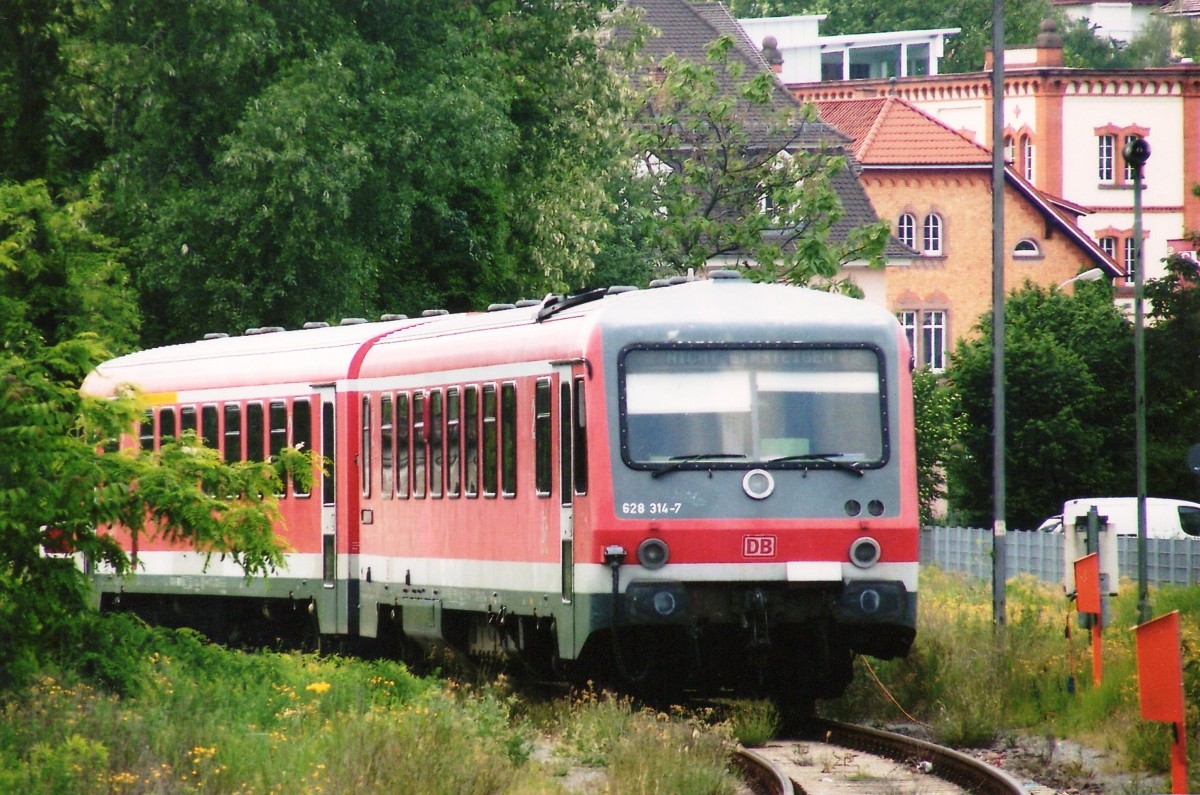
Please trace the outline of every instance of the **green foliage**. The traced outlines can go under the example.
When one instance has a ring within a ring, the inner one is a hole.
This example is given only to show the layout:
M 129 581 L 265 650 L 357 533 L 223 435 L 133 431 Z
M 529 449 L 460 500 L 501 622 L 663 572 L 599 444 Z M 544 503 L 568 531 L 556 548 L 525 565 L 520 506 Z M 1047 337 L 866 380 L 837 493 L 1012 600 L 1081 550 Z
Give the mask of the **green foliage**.
M 1200 275 L 1194 261 L 1175 255 L 1166 260 L 1164 278 L 1149 281 L 1145 287 L 1149 310 L 1145 339 L 1147 412 L 1147 480 L 1152 496 L 1200 499 L 1200 481 L 1184 466 L 1188 448 L 1200 442 L 1200 364 L 1196 352 L 1196 340 L 1200 338 Z
M 861 258 L 880 265 L 888 233 L 884 223 L 860 230 L 842 242 L 829 239 L 830 228 L 845 214 L 832 179 L 847 166 L 842 152 L 815 144 L 816 109 L 783 101 L 776 95 L 773 76 L 764 70 L 746 75 L 745 64 L 735 57 L 733 40 L 726 36 L 713 43 L 703 64 L 672 55 L 642 72 L 646 75 L 635 105 L 633 148 L 637 161 L 635 174 L 625 189 L 625 198 L 635 210 L 627 215 L 638 231 L 631 236 L 647 245 L 646 254 L 661 274 L 702 270 L 712 258 L 725 258 L 738 265 L 755 264 L 747 273 L 762 280 L 819 285 L 832 283 L 842 263 Z
M 605 173 L 621 153 L 619 85 L 610 72 L 601 31 L 612 0 L 432 5 L 414 0 L 364 6 L 330 0 L 159 2 L 126 0 L 64 9 L 69 21 L 56 29 L 65 74 L 43 74 L 53 104 L 50 160 L 66 159 L 69 145 L 85 143 L 76 171 L 98 170 L 110 202 L 106 228 L 125 243 L 146 319 L 146 342 L 194 339 L 205 332 L 428 308 L 470 309 L 500 298 L 536 295 L 585 280 L 608 207 Z
M 1028 283 L 1006 300 L 1005 389 L 1008 435 L 1006 441 L 1007 521 L 1010 528 L 1031 529 L 1043 518 L 1059 511 L 1064 500 L 1083 495 L 1128 493 L 1132 487 L 1132 337 L 1130 327 L 1113 303 L 1111 289 L 1104 283 L 1080 284 L 1074 297 Z M 951 506 L 961 522 L 986 527 L 991 521 L 993 427 L 992 320 L 987 312 L 977 326 L 978 336 L 959 343 L 946 374 L 960 401 L 961 442 L 947 465 Z
M 43 181 L 23 183 L 0 182 L 0 333 L 9 344 L 30 334 L 51 343 L 67 340 L 85 331 L 95 333 L 118 350 L 126 350 L 136 341 L 137 317 L 120 250 L 112 240 L 97 230 L 96 216 L 103 200 L 93 184 L 83 198 L 57 203 Z
M 938 502 L 946 497 L 946 480 L 945 469 L 957 441 L 966 431 L 964 419 L 959 409 L 958 395 L 944 383 L 938 375 L 923 369 L 913 373 L 913 393 L 915 408 L 915 428 L 917 455 L 917 482 L 921 521 L 924 526 L 930 524 L 935 520 L 934 509 Z

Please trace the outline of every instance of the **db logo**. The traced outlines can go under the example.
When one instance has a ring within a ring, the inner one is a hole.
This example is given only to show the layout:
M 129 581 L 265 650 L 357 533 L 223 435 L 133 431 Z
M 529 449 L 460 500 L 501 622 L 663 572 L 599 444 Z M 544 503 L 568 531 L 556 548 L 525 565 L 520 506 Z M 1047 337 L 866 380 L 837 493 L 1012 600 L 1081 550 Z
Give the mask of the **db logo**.
M 776 554 L 776 536 L 743 536 L 743 557 L 774 557 Z

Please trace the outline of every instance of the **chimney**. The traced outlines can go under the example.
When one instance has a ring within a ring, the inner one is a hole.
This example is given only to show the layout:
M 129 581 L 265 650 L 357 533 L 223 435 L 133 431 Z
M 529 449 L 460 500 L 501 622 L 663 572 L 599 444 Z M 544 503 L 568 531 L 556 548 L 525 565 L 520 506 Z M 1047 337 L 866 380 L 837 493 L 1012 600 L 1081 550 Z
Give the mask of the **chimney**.
M 783 57 L 778 47 L 778 43 L 776 37 L 772 36 L 767 36 L 763 39 L 762 50 L 762 56 L 773 72 L 777 74 L 782 73 Z

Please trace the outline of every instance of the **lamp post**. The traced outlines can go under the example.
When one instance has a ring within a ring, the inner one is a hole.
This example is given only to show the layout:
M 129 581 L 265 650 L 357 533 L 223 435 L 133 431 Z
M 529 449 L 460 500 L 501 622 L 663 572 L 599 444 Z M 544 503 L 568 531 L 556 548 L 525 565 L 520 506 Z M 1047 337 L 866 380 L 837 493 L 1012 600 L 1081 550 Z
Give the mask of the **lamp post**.
M 1065 289 L 1069 285 L 1076 282 L 1092 282 L 1097 281 L 1104 276 L 1105 272 L 1102 268 L 1097 267 L 1081 273 L 1065 281 L 1058 285 L 1059 290 Z
M 1138 589 L 1138 605 L 1139 623 L 1143 624 L 1150 620 L 1146 551 L 1146 416 L 1144 326 L 1144 281 L 1141 196 L 1143 168 L 1150 155 L 1150 145 L 1144 138 L 1134 137 L 1127 140 L 1123 149 L 1124 160 L 1133 172 L 1134 202 L 1133 258 L 1134 280 L 1134 326 L 1135 434 L 1136 458 Z
M 1004 146 L 1004 29 L 1003 0 L 992 0 L 992 74 L 991 78 L 992 114 L 992 301 L 993 327 L 993 551 L 992 569 L 993 579 L 993 623 L 998 630 L 1006 625 L 1006 583 L 1007 575 L 1005 546 L 1006 534 L 1006 439 L 1005 364 L 1004 213 L 1005 177 Z

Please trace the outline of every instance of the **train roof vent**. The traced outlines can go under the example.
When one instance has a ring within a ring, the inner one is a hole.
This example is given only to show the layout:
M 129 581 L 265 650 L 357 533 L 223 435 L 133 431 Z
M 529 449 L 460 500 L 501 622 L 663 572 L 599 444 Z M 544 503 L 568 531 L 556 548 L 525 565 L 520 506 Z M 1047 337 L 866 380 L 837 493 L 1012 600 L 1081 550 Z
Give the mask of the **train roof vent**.
M 329 323 L 322 321 L 308 321 L 303 324 L 302 328 L 306 330 L 312 329 L 325 328 L 329 327 Z
M 380 321 L 395 321 L 408 319 L 408 315 L 397 313 L 385 313 L 380 316 Z
M 518 308 L 524 308 L 542 305 L 543 301 L 536 299 L 521 299 L 514 304 Z
M 509 303 L 492 303 L 487 308 L 487 312 L 503 311 L 515 308 L 515 304 Z
M 739 280 L 744 278 L 740 271 L 730 269 L 720 269 L 712 271 L 709 275 L 709 278 L 715 280 Z
M 614 285 L 607 288 L 606 294 L 611 295 L 634 291 L 636 291 L 640 288 L 632 285 Z
M 649 287 L 653 289 L 664 287 L 670 285 L 670 281 L 667 279 L 654 279 L 649 283 Z
M 447 309 L 427 309 L 422 311 L 422 317 L 435 317 L 449 314 Z
M 667 282 L 671 285 L 675 285 L 687 283 L 691 281 L 691 277 L 683 275 L 677 275 L 669 278 Z
M 351 318 L 342 318 L 339 324 L 341 326 L 347 326 L 363 324 L 368 322 L 365 318 L 357 317 L 353 317 Z
M 219 339 L 226 338 L 230 335 L 224 332 L 212 332 L 204 334 L 203 339 L 206 340 Z
M 257 331 L 262 334 L 271 333 L 281 332 L 285 330 L 285 328 L 281 326 L 264 326 Z

